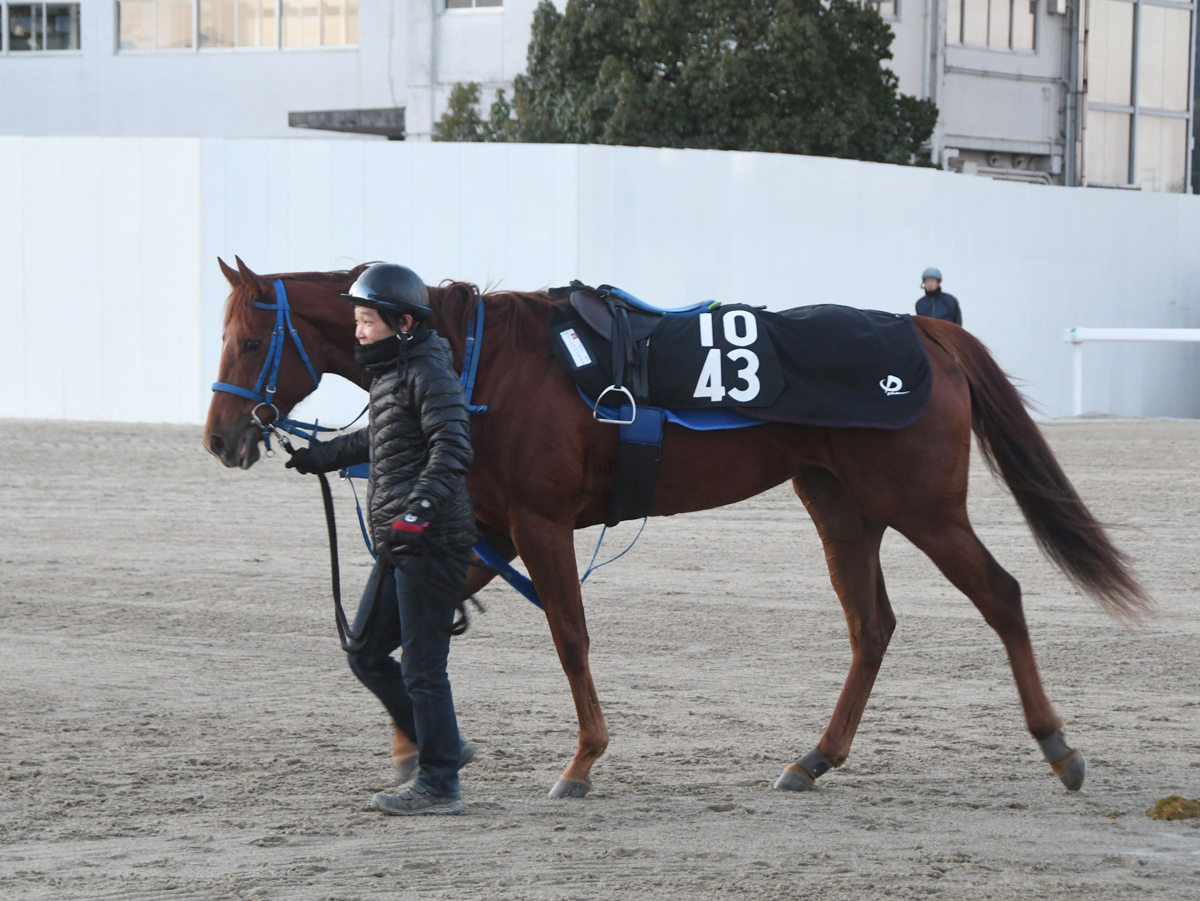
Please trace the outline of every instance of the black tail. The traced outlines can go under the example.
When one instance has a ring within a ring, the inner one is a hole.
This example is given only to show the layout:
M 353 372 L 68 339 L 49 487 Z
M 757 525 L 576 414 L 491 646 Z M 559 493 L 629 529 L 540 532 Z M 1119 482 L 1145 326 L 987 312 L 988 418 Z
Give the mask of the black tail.
M 1132 620 L 1153 606 L 1130 568 L 1128 557 L 1111 543 L 1103 525 L 1088 510 L 1057 461 L 1039 429 L 1026 410 L 1022 397 L 982 343 L 959 326 L 918 316 L 913 322 L 928 336 L 952 355 L 964 372 L 970 388 L 972 407 L 972 425 L 984 458 L 992 472 L 1003 480 L 1014 496 L 1042 551 L 1076 586 L 1096 599 L 1111 615 Z

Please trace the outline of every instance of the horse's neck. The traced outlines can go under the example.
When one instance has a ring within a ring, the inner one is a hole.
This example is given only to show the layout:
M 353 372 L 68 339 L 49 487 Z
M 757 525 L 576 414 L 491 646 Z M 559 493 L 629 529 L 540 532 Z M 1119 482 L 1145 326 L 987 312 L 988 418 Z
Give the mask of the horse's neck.
M 327 342 L 325 371 L 340 376 L 365 387 L 366 382 L 362 366 L 355 360 L 354 351 L 356 345 L 355 330 L 352 308 L 338 293 L 317 307 L 311 322 L 322 338 Z

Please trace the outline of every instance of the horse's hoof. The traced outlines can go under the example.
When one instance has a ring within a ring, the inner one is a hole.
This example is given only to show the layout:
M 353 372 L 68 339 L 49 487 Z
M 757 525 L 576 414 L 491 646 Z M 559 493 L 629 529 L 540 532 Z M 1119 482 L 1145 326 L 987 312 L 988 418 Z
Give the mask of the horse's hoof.
M 1083 756 L 1077 751 L 1073 750 L 1065 759 L 1052 764 L 1052 768 L 1063 784 L 1070 791 L 1079 791 L 1084 784 L 1086 772 L 1086 762 Z
M 1071 791 L 1079 791 L 1083 784 L 1086 772 L 1086 761 L 1078 751 L 1070 748 L 1065 739 L 1064 733 L 1060 730 L 1045 739 L 1038 740 L 1046 760 L 1050 763 L 1053 771 L 1060 779 L 1066 788 Z
M 773 785 L 774 789 L 778 790 L 798 792 L 816 790 L 816 782 L 805 772 L 796 772 L 786 768 Z
M 577 798 L 583 798 L 588 794 L 592 787 L 591 783 L 561 777 L 549 793 L 550 799 Z

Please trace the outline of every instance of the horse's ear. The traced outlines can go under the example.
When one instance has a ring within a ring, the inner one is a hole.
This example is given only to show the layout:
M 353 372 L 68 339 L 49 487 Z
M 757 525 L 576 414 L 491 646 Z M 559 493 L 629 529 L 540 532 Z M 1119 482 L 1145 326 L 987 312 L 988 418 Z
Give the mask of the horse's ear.
M 218 256 L 218 262 L 222 272 L 231 286 L 234 290 L 243 284 L 242 280 L 238 272 L 230 267 Z
M 236 255 L 235 260 L 238 266 L 241 282 L 254 294 L 259 298 L 263 297 L 265 293 L 262 280 Z

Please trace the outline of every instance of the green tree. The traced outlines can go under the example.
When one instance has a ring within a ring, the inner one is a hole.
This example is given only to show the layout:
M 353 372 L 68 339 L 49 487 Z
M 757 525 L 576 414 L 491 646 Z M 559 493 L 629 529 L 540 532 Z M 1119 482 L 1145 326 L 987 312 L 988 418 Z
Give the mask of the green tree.
M 436 141 L 459 142 L 476 142 L 484 140 L 484 122 L 477 109 L 481 96 L 481 86 L 474 82 L 455 84 L 451 91 L 447 110 L 434 126 L 432 139 Z
M 592 143 L 800 153 L 892 162 L 909 162 L 936 125 L 937 110 L 933 102 L 899 94 L 897 76 L 881 64 L 891 57 L 892 32 L 874 8 L 849 0 L 570 0 L 561 14 L 550 0 L 542 0 L 535 13 L 526 74 L 516 79 L 512 104 L 500 95 L 487 122 L 471 107 L 476 123 L 471 140 Z
M 483 142 L 517 140 L 515 133 L 516 123 L 512 118 L 512 109 L 503 89 L 498 90 L 487 120 L 482 117 L 479 111 L 482 88 L 477 82 L 456 83 L 451 91 L 447 110 L 434 125 L 433 140 L 452 142 Z

